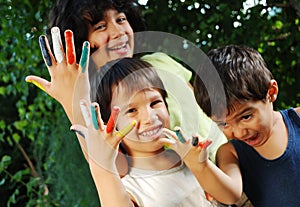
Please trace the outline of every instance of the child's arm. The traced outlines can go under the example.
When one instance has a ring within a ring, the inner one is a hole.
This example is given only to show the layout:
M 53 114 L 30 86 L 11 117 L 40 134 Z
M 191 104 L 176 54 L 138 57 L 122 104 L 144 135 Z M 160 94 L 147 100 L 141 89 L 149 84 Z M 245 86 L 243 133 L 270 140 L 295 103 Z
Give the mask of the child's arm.
M 119 175 L 117 171 L 115 162 L 118 152 L 118 147 L 120 142 L 127 133 L 135 126 L 135 122 L 133 122 L 121 131 L 107 130 L 107 126 L 104 125 L 101 119 L 99 106 L 95 103 L 90 104 L 88 101 L 81 101 L 81 110 L 87 127 L 80 125 L 73 125 L 70 129 L 83 136 L 86 142 L 86 149 L 84 149 L 88 156 L 90 169 L 93 178 L 98 192 L 99 198 L 101 202 L 101 206 L 117 206 L 123 207 L 134 206 L 134 204 L 131 200 L 130 197 L 122 183 Z M 120 110 L 114 109 L 117 115 Z
M 32 83 L 44 91 L 58 101 L 63 107 L 71 123 L 75 124 L 86 125 L 80 112 L 80 107 L 79 103 L 81 99 L 89 100 L 90 86 L 88 75 L 89 52 L 90 50 L 88 42 L 85 42 L 83 46 L 81 58 L 79 64 L 76 63 L 76 57 L 72 31 L 69 30 L 65 31 L 66 53 L 63 48 L 59 28 L 53 27 L 51 31 L 52 35 L 53 48 L 54 54 L 51 50 L 46 36 L 41 36 L 39 40 L 42 55 L 48 69 L 51 78 L 50 82 L 40 77 L 31 75 L 26 77 L 26 81 Z M 128 164 L 118 164 L 125 161 L 124 157 L 121 153 L 117 160 L 118 169 L 121 176 L 126 175 L 128 168 Z M 86 151 L 86 144 L 84 138 L 77 134 L 77 137 L 83 153 L 86 159 L 89 160 Z
M 199 182 L 205 191 L 212 195 L 216 200 L 222 203 L 227 204 L 233 204 L 238 201 L 242 194 L 242 183 L 241 174 L 236 156 L 234 154 L 234 150 L 232 144 L 226 143 L 220 147 L 217 153 L 217 161 L 218 167 L 213 163 L 207 159 L 199 163 L 199 157 L 204 150 L 200 147 L 196 147 L 192 148 L 189 152 L 183 159 L 186 164 L 196 177 Z

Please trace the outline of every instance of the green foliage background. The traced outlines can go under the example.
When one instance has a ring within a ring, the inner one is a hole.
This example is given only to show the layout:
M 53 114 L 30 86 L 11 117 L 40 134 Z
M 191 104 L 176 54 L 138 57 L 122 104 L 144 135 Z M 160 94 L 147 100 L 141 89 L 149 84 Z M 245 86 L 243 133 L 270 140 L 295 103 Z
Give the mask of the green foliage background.
M 53 1 L 21 0 L 0 0 L 0 11 L 2 15 L 0 29 L 0 98 L 1 102 L 0 123 L 0 206 L 100 206 L 95 187 L 90 175 L 87 164 L 83 157 L 74 134 L 69 131 L 70 124 L 61 106 L 42 91 L 24 81 L 26 75 L 33 74 L 50 78 L 41 56 L 38 44 L 38 36 L 43 34 L 47 26 L 49 9 Z M 210 49 L 226 44 L 244 44 L 252 47 L 260 51 L 277 80 L 280 88 L 279 98 L 275 105 L 276 109 L 280 109 L 300 105 L 300 24 L 299 20 L 300 12 L 300 0 L 280 1 L 270 0 L 264 5 L 258 5 L 247 10 L 243 11 L 243 1 L 204 1 L 188 0 L 184 1 L 174 0 L 149 0 L 143 9 L 149 30 L 168 32 L 183 37 L 192 42 L 206 52 Z

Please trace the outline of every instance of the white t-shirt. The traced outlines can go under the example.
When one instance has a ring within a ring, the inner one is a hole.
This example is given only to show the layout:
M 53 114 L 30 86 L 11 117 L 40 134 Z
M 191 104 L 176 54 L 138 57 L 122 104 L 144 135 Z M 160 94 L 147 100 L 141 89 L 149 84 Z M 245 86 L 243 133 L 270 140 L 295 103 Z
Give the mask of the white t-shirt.
M 156 171 L 152 171 L 139 169 L 135 168 L 131 168 L 129 174 L 122 178 L 122 181 L 127 190 L 135 199 L 137 203 L 140 207 L 202 207 L 215 206 L 206 199 L 204 192 L 202 188 L 195 177 L 187 167 L 183 163 L 179 166 L 168 170 Z

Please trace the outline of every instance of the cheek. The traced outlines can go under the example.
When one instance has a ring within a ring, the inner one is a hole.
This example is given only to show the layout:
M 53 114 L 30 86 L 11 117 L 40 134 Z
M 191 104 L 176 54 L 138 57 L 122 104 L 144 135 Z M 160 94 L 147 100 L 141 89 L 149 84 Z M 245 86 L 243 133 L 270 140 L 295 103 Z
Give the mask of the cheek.
M 122 129 L 130 124 L 131 124 L 131 123 L 133 119 L 131 119 L 127 117 L 118 117 L 116 123 L 116 127 L 115 125 L 116 130 L 122 130 Z
M 133 32 L 134 33 L 132 28 L 129 23 L 127 25 L 126 23 L 125 29 L 127 33 L 128 34 L 132 36 L 133 36 Z
M 164 126 L 165 128 L 169 128 L 170 126 L 170 121 L 169 114 L 167 110 L 160 110 L 158 113 L 158 115 L 163 122 L 164 122 Z
M 232 138 L 232 133 L 231 135 L 229 129 L 219 128 L 223 133 L 226 137 L 228 139 Z
M 95 48 L 95 47 L 99 48 L 103 48 L 108 42 L 108 38 L 106 34 L 104 33 L 94 33 L 90 35 L 89 34 L 88 41 L 90 42 L 91 46 L 91 48 Z

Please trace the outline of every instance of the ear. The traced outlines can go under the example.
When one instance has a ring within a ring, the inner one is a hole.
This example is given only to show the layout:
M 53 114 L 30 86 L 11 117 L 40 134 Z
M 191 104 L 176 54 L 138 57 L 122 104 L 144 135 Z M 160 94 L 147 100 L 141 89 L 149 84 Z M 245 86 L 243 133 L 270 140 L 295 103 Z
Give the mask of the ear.
M 272 79 L 269 84 L 268 94 L 267 95 L 272 103 L 273 102 L 277 99 L 277 97 L 279 91 L 278 86 L 276 80 Z

